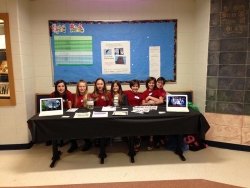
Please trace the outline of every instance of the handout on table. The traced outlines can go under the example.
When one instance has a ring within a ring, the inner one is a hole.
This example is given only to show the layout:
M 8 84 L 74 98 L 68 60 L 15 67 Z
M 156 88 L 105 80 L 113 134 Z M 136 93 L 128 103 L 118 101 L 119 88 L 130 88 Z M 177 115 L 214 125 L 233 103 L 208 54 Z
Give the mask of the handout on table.
M 93 111 L 92 117 L 108 117 L 108 112 L 99 112 Z
M 69 109 L 65 112 L 74 112 L 78 110 L 78 108 L 72 108 L 70 109 Z
M 90 117 L 91 112 L 84 112 L 82 113 L 75 113 L 74 117 L 72 118 L 86 118 Z
M 102 111 L 116 111 L 116 107 L 114 106 L 103 106 L 102 109 Z

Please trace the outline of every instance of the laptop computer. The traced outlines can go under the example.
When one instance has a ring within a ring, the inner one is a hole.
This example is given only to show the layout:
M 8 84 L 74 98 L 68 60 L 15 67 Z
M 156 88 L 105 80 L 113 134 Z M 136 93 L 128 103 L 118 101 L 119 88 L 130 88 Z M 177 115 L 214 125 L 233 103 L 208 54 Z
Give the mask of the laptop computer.
M 186 95 L 172 95 L 168 94 L 166 98 L 167 99 L 166 104 L 166 111 L 169 112 L 189 112 L 188 105 L 188 96 Z
M 48 116 L 59 115 L 63 115 L 63 103 L 62 98 L 43 98 L 41 99 L 40 100 L 40 111 L 39 116 Z

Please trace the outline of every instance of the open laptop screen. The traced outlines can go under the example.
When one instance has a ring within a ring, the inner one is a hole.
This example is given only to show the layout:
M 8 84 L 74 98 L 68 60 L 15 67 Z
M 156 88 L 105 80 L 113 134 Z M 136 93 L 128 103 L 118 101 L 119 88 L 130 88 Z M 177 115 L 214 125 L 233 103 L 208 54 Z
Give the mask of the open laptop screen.
M 182 95 L 178 96 L 179 95 L 168 95 L 168 101 L 167 103 L 168 107 L 186 107 L 187 103 L 187 97 Z
M 62 98 L 42 98 L 44 99 L 40 99 L 40 112 L 39 116 L 55 115 L 59 115 L 63 114 L 63 105 Z

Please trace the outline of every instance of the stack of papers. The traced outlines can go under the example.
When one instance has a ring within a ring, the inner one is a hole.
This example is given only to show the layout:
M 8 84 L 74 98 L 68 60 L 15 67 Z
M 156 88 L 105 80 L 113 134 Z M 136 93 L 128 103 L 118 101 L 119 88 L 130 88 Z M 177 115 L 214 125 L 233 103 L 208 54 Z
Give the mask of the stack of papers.
M 143 114 L 145 113 L 149 113 L 150 110 L 157 110 L 158 106 L 137 106 L 133 107 L 133 110 L 131 112 Z
M 146 113 L 145 111 L 140 109 L 135 109 L 137 110 L 132 110 L 131 112 L 143 114 Z M 148 110 L 147 114 L 149 112 Z

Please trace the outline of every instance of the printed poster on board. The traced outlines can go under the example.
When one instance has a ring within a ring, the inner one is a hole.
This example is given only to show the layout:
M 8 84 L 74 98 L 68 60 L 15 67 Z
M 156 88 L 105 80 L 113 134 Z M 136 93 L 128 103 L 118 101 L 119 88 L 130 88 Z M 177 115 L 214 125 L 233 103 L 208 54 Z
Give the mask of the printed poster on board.
M 131 73 L 130 66 L 130 42 L 128 41 L 102 41 L 101 44 L 102 64 L 102 74 L 129 74 Z

